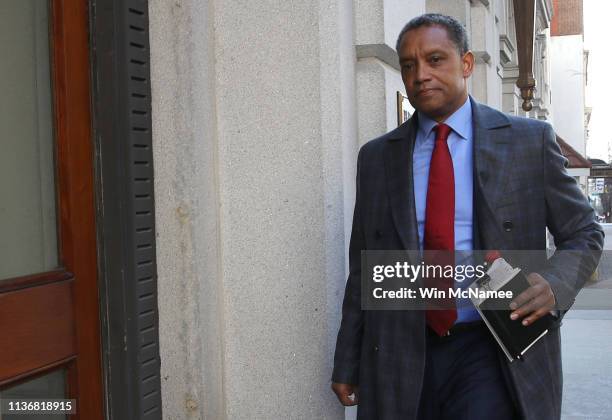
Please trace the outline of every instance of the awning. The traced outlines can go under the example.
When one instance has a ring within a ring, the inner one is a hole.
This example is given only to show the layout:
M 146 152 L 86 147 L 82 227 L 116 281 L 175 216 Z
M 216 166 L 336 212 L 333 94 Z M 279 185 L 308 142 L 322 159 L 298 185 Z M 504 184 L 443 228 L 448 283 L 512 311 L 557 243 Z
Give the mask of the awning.
M 556 140 L 560 147 L 563 155 L 565 157 L 569 160 L 568 168 L 591 168 L 592 166 L 591 162 L 584 157 L 566 142 L 560 137 L 561 136 L 556 135 Z

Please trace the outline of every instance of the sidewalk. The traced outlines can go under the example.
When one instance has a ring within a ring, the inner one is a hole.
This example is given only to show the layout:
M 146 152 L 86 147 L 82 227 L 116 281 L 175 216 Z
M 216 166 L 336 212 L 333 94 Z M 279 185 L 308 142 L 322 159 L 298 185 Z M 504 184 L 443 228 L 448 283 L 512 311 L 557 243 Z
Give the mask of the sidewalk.
M 612 348 L 612 224 L 603 225 L 606 235 L 603 255 L 599 267 L 599 280 L 595 283 L 589 282 L 577 297 L 574 307 L 566 314 L 561 329 L 563 369 L 564 376 L 563 393 L 562 420 L 592 420 L 599 419 L 612 420 Z
M 564 374 L 562 420 L 577 420 L 612 419 L 612 356 L 612 310 L 570 310 L 566 315 L 561 328 L 563 368 Z

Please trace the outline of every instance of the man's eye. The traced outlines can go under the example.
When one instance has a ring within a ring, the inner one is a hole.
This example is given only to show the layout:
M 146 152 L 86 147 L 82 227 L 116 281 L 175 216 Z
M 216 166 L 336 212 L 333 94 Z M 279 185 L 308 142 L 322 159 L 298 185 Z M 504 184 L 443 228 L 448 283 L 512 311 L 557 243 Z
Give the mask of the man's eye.
M 414 64 L 407 64 L 409 63 L 402 65 L 403 69 L 408 70 L 412 70 L 414 66 L 412 65 Z
M 436 63 L 440 61 L 441 61 L 441 57 L 437 56 L 432 56 L 430 60 L 432 61 L 430 62 Z

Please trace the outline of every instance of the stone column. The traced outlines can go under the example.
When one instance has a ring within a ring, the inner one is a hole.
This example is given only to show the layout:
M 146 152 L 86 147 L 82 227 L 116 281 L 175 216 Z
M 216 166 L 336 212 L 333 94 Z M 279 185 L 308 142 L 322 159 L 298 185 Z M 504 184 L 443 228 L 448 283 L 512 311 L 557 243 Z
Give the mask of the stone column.
M 357 59 L 356 69 L 359 139 L 359 143 L 362 144 L 397 127 L 397 92 L 406 93 L 401 79 L 398 58 L 395 48 L 397 37 L 405 24 L 412 18 L 425 12 L 425 0 L 401 0 L 367 1 L 360 0 L 356 2 L 355 13 L 355 39 Z
M 325 1 L 321 0 L 244 2 L 180 0 L 154 0 L 150 2 L 155 179 L 163 410 L 167 419 L 343 419 L 344 411 L 330 391 L 332 360 L 346 273 L 347 226 L 351 224 L 357 144 L 352 0 Z

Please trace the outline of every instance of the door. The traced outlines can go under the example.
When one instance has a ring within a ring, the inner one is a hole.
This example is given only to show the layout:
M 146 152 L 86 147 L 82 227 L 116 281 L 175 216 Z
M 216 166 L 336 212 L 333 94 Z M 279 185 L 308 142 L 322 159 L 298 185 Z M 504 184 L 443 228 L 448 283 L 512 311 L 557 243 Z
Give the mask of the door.
M 63 398 L 76 400 L 76 414 L 56 418 L 103 419 L 98 287 L 97 278 L 93 161 L 91 130 L 87 2 L 78 0 L 9 0 L 0 3 L 0 147 L 0 399 L 40 399 Z M 0 414 L 2 420 L 13 416 Z

